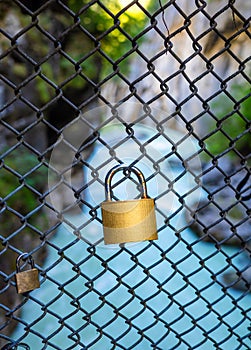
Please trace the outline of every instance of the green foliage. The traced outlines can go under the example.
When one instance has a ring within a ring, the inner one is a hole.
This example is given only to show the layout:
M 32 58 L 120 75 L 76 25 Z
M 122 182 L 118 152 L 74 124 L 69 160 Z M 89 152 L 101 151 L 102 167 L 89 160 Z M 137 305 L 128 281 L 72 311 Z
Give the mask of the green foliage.
M 125 8 L 132 1 L 111 0 L 105 0 L 95 3 L 90 6 L 90 1 L 84 0 L 69 0 L 68 7 L 77 15 L 80 22 L 80 26 L 86 31 L 86 35 L 79 31 L 76 31 L 76 36 L 77 42 L 71 40 L 69 51 L 76 62 L 80 62 L 80 65 L 84 74 L 91 79 L 95 79 L 97 73 L 97 69 L 100 69 L 100 77 L 103 78 L 113 72 L 113 69 L 122 69 L 124 73 L 128 73 L 129 69 L 128 62 L 124 63 L 121 59 L 125 56 L 130 55 L 133 45 L 142 40 L 139 33 L 145 28 L 149 19 L 143 11 L 135 4 L 127 9 Z M 149 0 L 141 1 L 147 10 L 152 10 L 156 6 L 153 1 Z M 92 55 L 88 53 L 94 51 Z M 86 59 L 83 59 L 86 54 Z M 99 46 L 98 50 L 95 49 Z M 132 42 L 135 40 L 134 44 Z
M 212 135 L 205 140 L 207 148 L 212 155 L 215 156 L 222 154 L 226 149 L 231 148 L 230 156 L 234 158 L 238 156 L 234 149 L 243 155 L 247 154 L 251 152 L 251 135 L 250 131 L 251 115 L 251 101 L 250 86 L 247 84 L 236 84 L 231 87 L 230 94 L 218 97 L 218 99 L 212 104 L 211 108 L 217 119 L 216 121 L 210 123 L 210 130 L 214 131 Z
M 41 229 L 46 222 L 44 213 L 39 210 L 39 214 L 30 215 L 31 211 L 37 208 L 40 204 L 37 198 L 39 193 L 41 193 L 45 185 L 47 169 L 45 167 L 41 166 L 36 157 L 23 149 L 21 150 L 18 148 L 3 158 L 1 167 L 0 168 L 0 198 L 2 203 L 1 226 L 2 227 L 4 236 L 9 235 L 17 229 L 22 226 L 22 222 L 26 220 L 31 224 Z M 27 228 L 27 232 L 31 229 Z
M 58 7 L 59 8 L 52 13 L 49 8 L 39 15 L 39 25 L 53 36 L 55 36 L 55 28 L 59 28 L 64 34 L 59 37 L 65 55 L 61 53 L 54 55 L 50 59 L 45 58 L 48 54 L 52 42 L 35 27 L 28 30 L 24 35 L 29 43 L 29 53 L 37 62 L 41 62 L 40 68 L 41 72 L 36 79 L 36 85 L 42 104 L 47 103 L 55 94 L 54 84 L 60 86 L 63 90 L 68 88 L 80 90 L 86 88 L 89 81 L 97 81 L 104 78 L 119 69 L 126 75 L 129 71 L 129 67 L 128 60 L 120 60 L 125 56 L 130 56 L 130 52 L 136 44 L 142 40 L 140 33 L 145 27 L 149 19 L 136 3 L 124 10 L 131 1 L 111 0 L 105 0 L 91 4 L 92 2 L 85 0 L 69 0 L 67 3 L 68 8 L 75 14 L 75 19 Z M 156 6 L 156 2 L 149 0 L 140 1 L 148 11 L 152 11 Z M 31 18 L 27 15 L 20 17 L 23 26 L 28 26 Z M 78 20 L 78 24 L 74 25 L 75 20 Z M 48 80 L 52 82 L 48 85 Z

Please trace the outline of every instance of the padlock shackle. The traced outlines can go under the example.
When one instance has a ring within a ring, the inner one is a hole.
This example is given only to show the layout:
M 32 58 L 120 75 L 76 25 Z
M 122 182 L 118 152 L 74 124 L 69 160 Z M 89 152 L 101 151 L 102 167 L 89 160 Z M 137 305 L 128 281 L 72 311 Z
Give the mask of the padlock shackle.
M 126 171 L 133 172 L 137 177 L 142 187 L 142 191 L 141 198 L 143 199 L 148 198 L 147 192 L 146 183 L 143 173 L 136 167 L 135 166 L 131 167 L 117 165 L 111 169 L 110 170 L 107 174 L 105 180 L 105 188 L 106 198 L 107 202 L 112 200 L 112 195 L 111 182 L 113 177 L 117 172 L 122 171 Z
M 19 272 L 20 272 L 20 266 L 21 260 L 25 261 L 26 260 L 25 257 L 28 259 L 28 262 L 31 266 L 31 268 L 34 268 L 34 261 L 31 255 L 27 255 L 29 254 L 26 252 L 24 253 L 23 253 L 17 257 L 16 262 L 16 271 Z

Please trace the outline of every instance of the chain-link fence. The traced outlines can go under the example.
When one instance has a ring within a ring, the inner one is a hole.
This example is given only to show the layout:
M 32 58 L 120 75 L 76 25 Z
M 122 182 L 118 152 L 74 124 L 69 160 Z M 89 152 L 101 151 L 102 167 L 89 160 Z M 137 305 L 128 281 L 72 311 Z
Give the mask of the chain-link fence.
M 250 20 L 251 6 L 249 1 L 196 1 L 174 0 L 166 1 L 50 0 L 46 1 L 4 0 L 0 2 L 0 78 L 0 145 L 1 305 L 0 313 L 1 327 L 0 346 L 4 349 L 188 349 L 251 349 L 251 319 L 250 200 L 250 131 L 251 109 L 250 86 Z M 144 224 L 147 209 L 126 216 L 118 206 L 121 202 L 143 204 L 148 196 L 154 199 L 150 219 Z M 107 190 L 119 213 L 101 213 L 101 206 L 107 202 Z M 142 193 L 138 181 L 144 182 L 135 167 L 141 171 L 145 179 L 147 194 Z M 109 230 L 104 244 L 103 224 L 108 221 Z M 107 180 L 106 176 L 111 169 L 118 166 L 119 171 Z M 40 287 L 35 276 L 30 274 L 32 267 L 38 274 Z M 26 279 L 21 273 L 27 270 Z M 155 232 L 155 216 L 158 237 Z

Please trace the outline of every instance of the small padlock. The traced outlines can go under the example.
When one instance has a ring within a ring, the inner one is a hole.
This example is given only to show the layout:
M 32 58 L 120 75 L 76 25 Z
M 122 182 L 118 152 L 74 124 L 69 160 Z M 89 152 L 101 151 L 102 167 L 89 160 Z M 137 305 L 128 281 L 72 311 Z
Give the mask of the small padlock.
M 40 287 L 39 276 L 38 271 L 34 266 L 34 261 L 32 257 L 33 256 L 28 256 L 28 262 L 31 266 L 31 269 L 30 269 L 20 272 L 20 268 L 21 260 L 26 256 L 27 258 L 27 253 L 23 253 L 17 258 L 16 263 L 16 276 L 15 274 L 16 280 L 16 285 L 17 293 L 21 294 L 35 289 Z
M 106 201 L 101 204 L 104 237 L 104 244 L 115 244 L 158 239 L 156 220 L 154 199 L 148 197 L 147 192 L 145 179 L 142 172 L 137 167 L 127 167 L 118 165 L 111 169 L 107 174 L 105 180 Z M 132 172 L 137 176 L 142 188 L 141 198 L 139 199 L 112 201 L 112 196 L 111 181 L 114 175 L 120 171 L 127 171 Z

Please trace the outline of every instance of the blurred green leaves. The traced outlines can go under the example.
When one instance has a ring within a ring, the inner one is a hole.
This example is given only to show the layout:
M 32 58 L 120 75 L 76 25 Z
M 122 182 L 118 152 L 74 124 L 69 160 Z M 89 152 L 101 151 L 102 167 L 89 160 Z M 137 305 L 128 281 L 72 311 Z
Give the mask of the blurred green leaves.
M 215 116 L 215 120 L 209 123 L 209 130 L 214 131 L 206 140 L 207 149 L 214 157 L 222 154 L 227 151 L 231 157 L 245 156 L 251 153 L 251 134 L 250 130 L 251 120 L 251 92 L 249 84 L 245 83 L 236 84 L 232 85 L 227 94 L 221 94 L 212 104 L 211 109 Z
M 22 223 L 27 219 L 30 224 L 35 225 L 39 222 L 41 224 L 40 230 L 46 222 L 45 214 L 39 210 L 40 219 L 38 221 L 36 217 L 36 208 L 39 208 L 41 204 L 38 199 L 41 196 L 47 180 L 47 168 L 38 161 L 36 157 L 23 147 L 19 147 L 1 159 L 0 171 L 0 197 L 1 203 L 0 207 L 1 213 L 1 226 L 3 230 L 2 234 L 6 235 L 14 232 L 17 228 L 22 226 Z M 30 214 L 34 211 L 34 215 Z
M 147 15 L 148 11 L 153 11 L 157 4 L 151 0 L 143 0 L 135 2 L 126 0 L 106 0 L 101 1 L 71 0 L 64 1 L 65 7 L 56 4 L 47 7 L 38 15 L 34 22 L 28 13 L 24 15 L 20 9 L 13 7 L 8 10 L 14 12 L 21 26 L 24 30 L 17 35 L 22 51 L 33 60 L 34 64 L 21 59 L 21 62 L 15 62 L 13 66 L 20 65 L 15 70 L 22 80 L 25 73 L 35 69 L 37 75 L 34 79 L 36 89 L 42 105 L 46 104 L 57 94 L 59 89 L 64 92 L 68 89 L 75 90 L 82 90 L 93 88 L 100 80 L 111 77 L 116 76 L 115 72 L 121 71 L 125 75 L 129 72 L 130 66 L 128 60 L 142 40 L 142 32 L 150 20 Z M 0 45 L 8 49 L 9 42 L 6 38 Z

